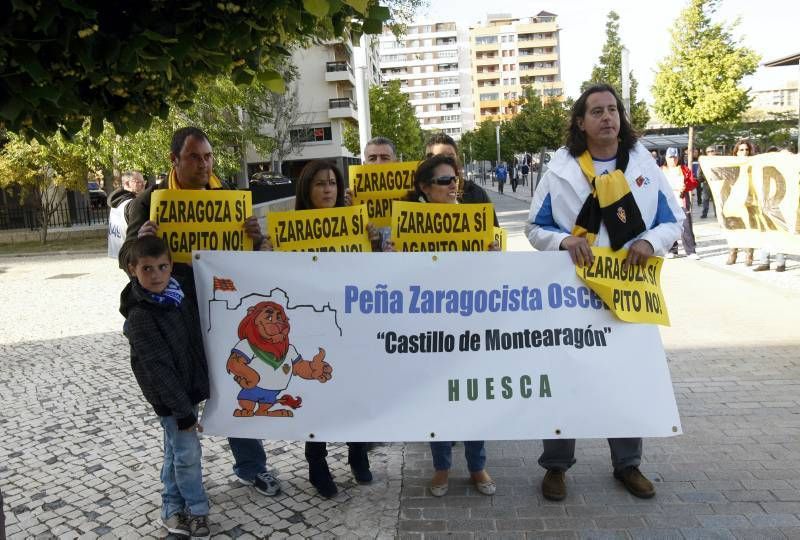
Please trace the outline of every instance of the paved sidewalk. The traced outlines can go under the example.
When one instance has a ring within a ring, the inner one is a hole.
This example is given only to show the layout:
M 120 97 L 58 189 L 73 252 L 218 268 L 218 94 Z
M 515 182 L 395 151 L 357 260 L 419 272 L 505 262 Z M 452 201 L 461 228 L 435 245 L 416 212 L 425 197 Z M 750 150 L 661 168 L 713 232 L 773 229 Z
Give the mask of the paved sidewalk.
M 673 327 L 661 329 L 685 434 L 679 437 L 646 440 L 643 470 L 656 481 L 658 496 L 645 502 L 632 497 L 612 478 L 607 445 L 601 440 L 579 441 L 576 466 L 568 473 L 569 496 L 562 504 L 543 501 L 538 488 L 543 472 L 535 462 L 541 450 L 540 441 L 489 441 L 487 468 L 499 485 L 495 497 L 480 496 L 469 484 L 460 444 L 455 450 L 450 494 L 438 500 L 425 491 L 432 469 L 426 443 L 379 445 L 370 454 L 377 482 L 370 486 L 355 485 L 347 466 L 345 445 L 333 445 L 330 461 L 342 493 L 332 501 L 319 499 L 308 482 L 301 444 L 281 441 L 266 442 L 269 463 L 282 480 L 285 494 L 269 499 L 234 481 L 226 441 L 209 437 L 203 440 L 206 484 L 211 498 L 214 538 L 634 538 L 800 538 L 800 313 L 800 264 L 792 260 L 786 273 L 753 273 L 740 264 L 727 268 L 718 229 L 710 220 L 698 226 L 700 261 L 678 258 L 665 263 L 665 285 Z M 133 380 L 116 300 L 125 280 L 113 261 L 100 256 L 0 258 L 0 479 L 9 538 L 135 538 L 164 536 L 158 522 L 159 495 L 160 429 Z M 511 197 L 493 195 L 501 218 L 519 247 L 527 205 Z

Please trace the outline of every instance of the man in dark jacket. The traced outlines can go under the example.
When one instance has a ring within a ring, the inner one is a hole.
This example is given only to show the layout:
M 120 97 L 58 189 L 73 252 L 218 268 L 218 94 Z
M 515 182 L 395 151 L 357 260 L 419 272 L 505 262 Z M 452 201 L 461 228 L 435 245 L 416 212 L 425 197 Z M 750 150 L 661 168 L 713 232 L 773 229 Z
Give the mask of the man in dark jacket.
M 152 192 L 157 189 L 224 189 L 221 183 L 213 173 L 213 151 L 207 135 L 197 127 L 186 127 L 178 130 L 173 134 L 170 150 L 172 168 L 166 182 L 149 187 L 129 204 L 129 219 L 126 239 L 119 253 L 120 268 L 128 268 L 128 256 L 132 245 L 138 237 L 158 234 L 157 224 L 149 219 Z M 280 492 L 280 485 L 276 477 L 266 469 L 266 456 L 261 441 L 253 439 L 229 438 L 229 443 L 234 459 L 234 472 L 243 484 L 253 485 L 258 492 L 268 496 L 274 496 Z M 189 296 L 196 297 L 191 265 L 176 263 L 172 273 Z M 254 249 L 258 250 L 264 238 L 257 220 L 254 216 L 249 216 L 244 223 L 245 233 L 254 240 Z

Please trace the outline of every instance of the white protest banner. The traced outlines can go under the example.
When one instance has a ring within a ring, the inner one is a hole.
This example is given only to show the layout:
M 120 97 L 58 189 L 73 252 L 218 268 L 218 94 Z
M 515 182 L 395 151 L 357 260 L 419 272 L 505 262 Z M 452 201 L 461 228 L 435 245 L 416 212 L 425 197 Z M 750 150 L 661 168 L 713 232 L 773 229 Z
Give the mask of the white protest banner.
M 682 430 L 657 326 L 619 322 L 578 278 L 567 253 L 514 252 L 362 253 L 195 252 L 193 262 L 211 389 L 201 422 L 207 434 L 272 439 L 337 441 L 400 441 L 672 436 Z
M 107 252 L 108 256 L 115 259 L 118 258 L 119 251 L 126 238 L 127 230 L 127 221 L 125 217 L 125 209 L 132 199 L 129 199 L 124 201 L 116 207 L 112 207 L 109 212 L 108 231 L 108 247 Z
M 700 158 L 699 162 L 713 195 L 717 217 L 730 247 L 751 248 L 763 248 L 773 252 L 800 254 L 800 163 L 800 157 L 786 152 L 772 152 L 749 157 L 725 156 L 705 156 Z

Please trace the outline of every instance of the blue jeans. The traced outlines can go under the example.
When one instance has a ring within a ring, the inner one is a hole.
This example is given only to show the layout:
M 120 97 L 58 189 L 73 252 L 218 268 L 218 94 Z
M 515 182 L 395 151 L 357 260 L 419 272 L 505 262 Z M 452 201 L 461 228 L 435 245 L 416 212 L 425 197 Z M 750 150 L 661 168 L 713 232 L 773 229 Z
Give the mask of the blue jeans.
M 464 441 L 465 452 L 465 456 L 469 472 L 474 473 L 482 471 L 485 467 L 486 459 L 485 445 L 484 441 Z M 452 447 L 454 443 L 449 441 L 436 441 L 430 443 L 431 450 L 434 468 L 437 471 L 449 470 L 452 465 Z
M 202 453 L 201 445 L 196 431 L 180 431 L 177 427 L 176 419 L 171 416 L 159 418 L 164 431 L 164 458 L 161 474 L 161 480 L 163 485 L 161 517 L 165 519 L 179 512 L 189 511 L 193 515 L 209 515 L 209 501 L 202 482 L 202 467 L 201 463 Z
M 246 481 L 250 482 L 254 481 L 257 475 L 266 471 L 266 455 L 261 440 L 253 439 L 233 438 L 229 438 L 228 441 L 234 460 L 233 470 L 238 477 Z

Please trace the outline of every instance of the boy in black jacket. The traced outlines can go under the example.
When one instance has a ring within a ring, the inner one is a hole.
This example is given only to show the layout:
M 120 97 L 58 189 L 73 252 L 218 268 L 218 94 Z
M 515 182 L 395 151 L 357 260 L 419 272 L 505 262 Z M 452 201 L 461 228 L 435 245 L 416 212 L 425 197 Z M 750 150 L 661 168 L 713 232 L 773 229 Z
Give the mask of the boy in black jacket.
M 137 239 L 130 251 L 129 268 L 132 279 L 122 292 L 120 312 L 127 318 L 126 333 L 131 346 L 131 366 L 145 399 L 151 404 L 164 430 L 164 461 L 160 475 L 163 485 L 161 519 L 169 532 L 194 538 L 208 538 L 210 534 L 208 523 L 209 501 L 202 482 L 201 445 L 196 431 L 198 404 L 209 397 L 208 373 L 195 298 L 186 297 L 178 282 L 171 276 L 172 264 L 167 245 L 157 236 L 145 236 Z

